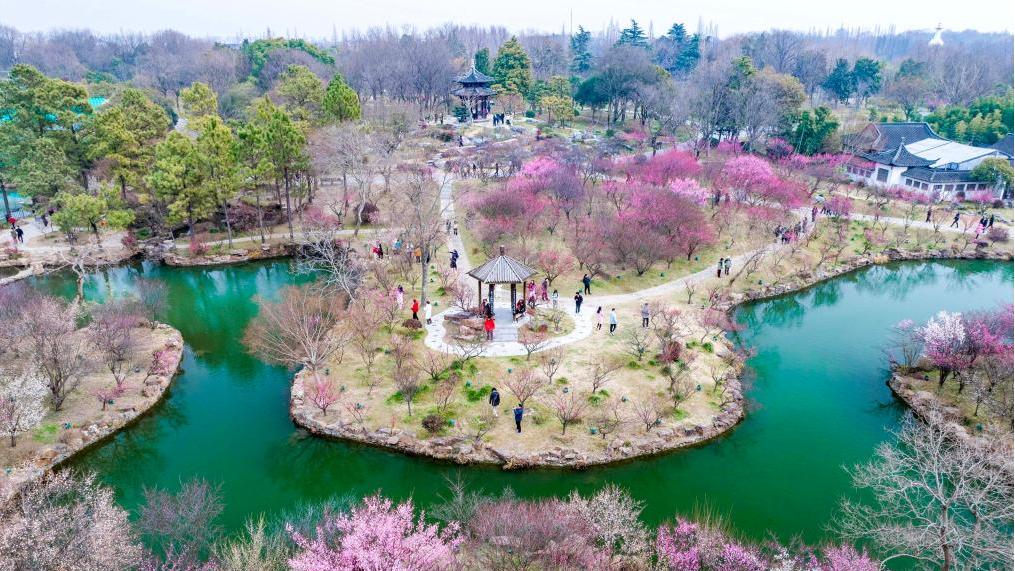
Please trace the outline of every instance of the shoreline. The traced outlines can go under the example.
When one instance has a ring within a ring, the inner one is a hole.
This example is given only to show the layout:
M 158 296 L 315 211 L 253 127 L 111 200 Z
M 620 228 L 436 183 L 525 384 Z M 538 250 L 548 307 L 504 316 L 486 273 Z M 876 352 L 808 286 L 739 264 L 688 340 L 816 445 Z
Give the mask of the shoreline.
M 164 400 L 174 379 L 179 373 L 183 358 L 184 346 L 181 332 L 169 325 L 159 322 L 152 330 L 164 332 L 168 338 L 161 344 L 161 349 L 171 349 L 172 358 L 166 374 L 154 375 L 139 390 L 144 401 L 126 410 L 121 410 L 109 423 L 100 418 L 80 427 L 62 428 L 60 435 L 53 444 L 49 444 L 6 474 L 0 474 L 0 503 L 8 501 L 14 497 L 26 486 L 40 479 L 50 472 L 60 467 L 78 455 L 102 444 L 139 421 Z M 65 438 L 73 430 L 77 432 Z
M 734 383 L 735 400 L 731 405 L 713 415 L 711 427 L 699 426 L 681 429 L 662 428 L 644 435 L 647 441 L 590 453 L 571 450 L 556 444 L 547 448 L 523 452 L 506 452 L 466 436 L 438 436 L 422 439 L 407 431 L 382 427 L 371 430 L 364 426 L 339 421 L 329 424 L 312 417 L 304 404 L 303 371 L 296 372 L 291 386 L 289 407 L 290 417 L 296 426 L 307 431 L 314 437 L 348 441 L 435 460 L 455 463 L 499 466 L 506 470 L 540 468 L 580 468 L 619 463 L 701 445 L 726 434 L 747 417 L 739 371 L 730 370 L 727 382 Z M 799 281 L 755 287 L 744 292 L 732 294 L 727 301 L 719 305 L 719 309 L 730 313 L 742 304 L 769 299 L 801 291 L 827 281 L 868 267 L 903 261 L 991 260 L 1002 261 L 1014 259 L 1010 252 L 952 252 L 940 250 L 932 252 L 891 251 L 883 255 L 857 257 L 830 269 L 819 270 L 804 277 L 798 273 L 787 277 Z

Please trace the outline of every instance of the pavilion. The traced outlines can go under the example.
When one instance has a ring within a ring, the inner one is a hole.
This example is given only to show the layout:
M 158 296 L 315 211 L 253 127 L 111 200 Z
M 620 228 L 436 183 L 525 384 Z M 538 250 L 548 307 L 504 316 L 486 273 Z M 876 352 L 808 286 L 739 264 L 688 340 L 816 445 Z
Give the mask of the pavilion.
M 517 285 L 521 284 L 522 297 L 524 298 L 528 280 L 539 274 L 536 270 L 505 254 L 503 246 L 500 246 L 500 255 L 469 271 L 468 275 L 478 280 L 479 303 L 481 307 L 483 298 L 483 283 L 488 284 L 488 302 L 493 308 L 495 284 L 510 284 L 510 290 L 511 308 L 513 309 L 517 300 Z
M 472 67 L 469 72 L 455 79 L 460 86 L 452 90 L 452 94 L 459 98 L 473 120 L 485 118 L 490 112 L 490 99 L 496 92 L 489 86 L 494 82 L 494 78 L 480 72 Z

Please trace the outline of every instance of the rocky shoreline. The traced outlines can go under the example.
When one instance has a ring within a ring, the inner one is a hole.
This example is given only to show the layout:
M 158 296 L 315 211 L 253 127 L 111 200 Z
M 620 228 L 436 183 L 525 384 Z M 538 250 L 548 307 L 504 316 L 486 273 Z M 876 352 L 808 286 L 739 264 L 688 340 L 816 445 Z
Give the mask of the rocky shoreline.
M 277 244 L 255 249 L 233 249 L 228 253 L 222 254 L 195 256 L 184 256 L 171 252 L 167 252 L 162 256 L 162 260 L 166 265 L 176 267 L 199 267 L 235 264 L 253 261 L 285 257 L 292 255 L 291 246 L 286 244 Z
M 167 338 L 158 351 L 167 351 L 166 368 L 161 374 L 156 374 L 147 379 L 141 391 L 142 402 L 127 408 L 112 408 L 104 414 L 102 418 L 81 426 L 62 430 L 56 442 L 41 449 L 30 459 L 6 473 L 0 475 L 0 502 L 6 502 L 27 485 L 41 478 L 76 455 L 106 441 L 120 431 L 136 422 L 164 398 L 173 379 L 179 370 L 183 354 L 183 340 L 180 331 L 168 325 L 160 323 L 153 329 Z
M 359 424 L 342 422 L 324 423 L 308 414 L 304 401 L 302 373 L 297 373 L 292 384 L 290 404 L 290 416 L 295 424 L 316 436 L 351 441 L 398 451 L 403 453 L 462 464 L 480 464 L 497 465 L 507 470 L 543 467 L 576 468 L 615 463 L 649 456 L 698 445 L 725 434 L 745 418 L 745 402 L 739 377 L 740 371 L 730 371 L 728 381 L 734 389 L 735 401 L 714 417 L 711 426 L 695 426 L 678 430 L 666 427 L 655 430 L 634 441 L 611 441 L 603 451 L 582 451 L 559 446 L 523 453 L 501 450 L 464 435 L 440 436 L 423 440 L 409 432 L 396 428 L 381 427 L 373 430 Z M 732 311 L 740 304 L 789 294 L 866 267 L 898 261 L 971 259 L 1012 260 L 1012 253 L 987 251 L 955 252 L 944 250 L 921 252 L 891 250 L 881 255 L 863 256 L 849 260 L 834 268 L 811 272 L 803 271 L 788 277 L 789 282 L 760 287 L 733 294 L 718 307 L 725 311 Z

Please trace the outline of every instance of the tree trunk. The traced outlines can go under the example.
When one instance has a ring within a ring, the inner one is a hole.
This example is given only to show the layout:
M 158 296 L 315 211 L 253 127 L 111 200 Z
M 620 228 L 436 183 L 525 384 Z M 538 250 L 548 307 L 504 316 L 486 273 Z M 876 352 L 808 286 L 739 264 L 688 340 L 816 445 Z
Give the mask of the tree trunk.
M 294 241 L 294 236 L 291 212 L 290 183 L 289 171 L 287 167 L 284 171 L 285 196 L 287 221 L 290 235 L 290 241 Z
M 261 205 L 260 196 L 260 189 L 256 193 L 256 206 L 258 214 L 258 223 L 260 235 L 260 239 L 262 246 L 265 244 L 265 236 L 263 220 L 263 210 Z
M 6 186 L 3 182 L 0 182 L 0 194 L 2 194 L 5 211 L 5 221 L 10 218 L 12 214 L 9 202 L 8 196 L 8 192 Z
M 233 247 L 233 235 L 231 227 L 231 223 L 229 213 L 229 209 L 228 200 L 223 201 L 224 217 L 227 229 L 228 243 L 230 249 L 234 248 Z

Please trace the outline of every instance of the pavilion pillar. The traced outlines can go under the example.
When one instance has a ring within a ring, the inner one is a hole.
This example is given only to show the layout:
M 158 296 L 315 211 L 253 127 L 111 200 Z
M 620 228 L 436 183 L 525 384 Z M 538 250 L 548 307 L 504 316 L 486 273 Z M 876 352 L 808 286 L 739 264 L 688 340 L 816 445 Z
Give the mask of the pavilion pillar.
M 516 305 L 517 295 L 516 283 L 510 283 L 510 291 L 511 307 L 513 312 Z
M 483 284 L 482 280 L 478 280 L 478 307 L 482 309 L 483 293 Z

